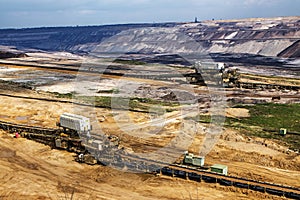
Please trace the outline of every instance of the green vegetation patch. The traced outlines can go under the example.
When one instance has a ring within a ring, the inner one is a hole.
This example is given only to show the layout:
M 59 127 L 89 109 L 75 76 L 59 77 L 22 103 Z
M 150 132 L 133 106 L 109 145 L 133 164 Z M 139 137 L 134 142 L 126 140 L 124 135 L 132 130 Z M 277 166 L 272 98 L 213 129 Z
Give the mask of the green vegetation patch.
M 285 128 L 289 131 L 293 131 L 297 132 L 300 131 L 300 104 L 275 104 L 269 103 L 271 104 L 260 104 L 252 106 L 237 106 L 240 108 L 245 108 L 249 110 L 250 116 L 251 117 L 245 118 L 238 120 L 242 123 L 251 126 L 258 126 L 264 129 L 268 129 L 272 130 L 274 129 L 278 130 L 281 128 Z
M 74 95 L 76 95 L 76 92 L 65 93 L 63 94 L 64 93 L 52 92 L 52 94 L 53 94 L 58 98 L 65 98 L 69 99 L 73 98 Z
M 113 61 L 116 63 L 124 64 L 131 65 L 146 65 L 147 63 L 142 61 L 134 60 L 127 60 L 121 59 L 117 59 Z
M 75 98 L 80 101 L 83 102 L 95 105 L 95 106 L 100 107 L 106 108 L 121 109 L 133 111 L 144 112 L 152 112 L 164 114 L 162 113 L 166 112 L 170 112 L 176 109 L 176 106 L 179 106 L 179 103 L 167 102 L 160 101 L 147 98 L 128 98 L 116 97 L 102 96 L 98 97 L 80 96 L 76 96 Z
M 188 117 L 184 119 L 191 120 L 189 119 L 196 121 L 196 122 L 205 123 L 212 123 L 212 119 L 211 115 L 198 115 L 194 117 Z
M 270 104 L 245 105 L 239 105 L 234 108 L 245 108 L 249 110 L 250 117 L 244 118 L 235 118 L 227 117 L 224 124 L 228 128 L 232 128 L 237 129 L 239 133 L 251 136 L 259 137 L 264 138 L 273 139 L 282 144 L 287 146 L 291 149 L 300 150 L 300 104 L 278 104 L 268 103 Z M 202 123 L 213 123 L 219 116 L 203 115 L 196 115 L 198 116 L 188 118 L 196 121 Z M 280 127 L 287 129 L 288 133 L 287 135 L 283 136 L 279 134 Z M 221 119 L 216 121 L 222 122 Z
M 112 94 L 116 94 L 120 93 L 120 90 L 117 88 L 113 88 L 115 89 L 103 90 L 98 90 L 97 93 L 103 93 Z
M 300 133 L 300 104 L 277 104 L 269 103 L 267 104 L 258 104 L 253 106 L 247 105 L 240 105 L 235 107 L 241 108 L 245 108 L 249 110 L 250 117 L 237 119 L 238 118 L 227 118 L 225 123 L 227 127 L 232 127 L 238 129 L 242 133 L 252 136 L 256 136 L 260 137 L 265 138 L 275 139 L 283 143 L 293 149 L 298 150 L 300 149 L 300 134 L 288 134 L 284 136 L 279 135 L 279 128 L 286 128 L 288 132 L 293 133 Z

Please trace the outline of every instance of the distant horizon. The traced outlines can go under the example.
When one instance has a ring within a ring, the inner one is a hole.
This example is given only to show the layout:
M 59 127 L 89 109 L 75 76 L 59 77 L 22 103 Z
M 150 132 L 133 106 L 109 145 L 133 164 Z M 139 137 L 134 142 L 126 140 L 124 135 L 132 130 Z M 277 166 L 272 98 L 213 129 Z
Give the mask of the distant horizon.
M 193 22 L 196 16 L 200 22 L 213 19 L 218 20 L 222 19 L 226 20 L 235 19 L 262 18 L 272 18 L 280 16 L 284 17 L 295 16 L 300 16 L 300 1 L 290 0 L 228 0 L 224 1 L 214 0 L 142 0 L 90 0 L 86 1 L 78 0 L 44 0 L 40 1 L 34 0 L 0 0 L 0 29 L 21 28 L 56 27 L 85 26 L 95 26 L 119 24 L 128 24 L 157 23 L 176 22 L 178 23 Z
M 71 25 L 60 25 L 46 26 L 42 26 L 22 27 L 0 27 L 0 30 L 11 29 L 30 29 L 49 28 L 66 28 L 87 27 L 106 26 L 112 26 L 125 25 L 154 24 L 166 24 L 171 23 L 176 24 L 195 23 L 195 19 L 194 17 L 194 21 L 171 21 L 151 22 L 131 22 L 117 23 L 97 24 L 91 24 Z M 254 19 L 268 19 L 287 18 L 299 18 L 300 20 L 300 15 L 298 16 L 284 16 L 264 17 L 256 17 L 242 18 L 222 19 L 207 19 L 201 20 L 198 18 L 197 17 L 197 22 L 199 23 L 209 21 L 240 21 Z

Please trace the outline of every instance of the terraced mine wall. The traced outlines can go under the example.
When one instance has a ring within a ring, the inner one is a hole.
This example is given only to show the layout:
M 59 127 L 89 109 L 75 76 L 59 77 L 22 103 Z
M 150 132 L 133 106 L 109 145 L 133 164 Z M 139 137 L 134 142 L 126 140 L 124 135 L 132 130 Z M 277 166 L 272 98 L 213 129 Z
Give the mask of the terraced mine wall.
M 177 24 L 173 23 L 158 23 L 156 24 L 137 24 L 115 25 L 93 26 L 62 27 L 46 27 L 34 28 L 12 29 L 0 29 L 0 45 L 7 46 L 13 46 L 19 49 L 33 49 L 51 51 L 58 51 L 81 52 L 80 46 L 84 44 L 97 44 L 104 40 L 125 30 L 132 29 L 152 27 L 173 27 Z M 86 48 L 85 51 L 89 51 Z
M 25 48 L 38 49 L 50 51 L 65 51 L 81 53 L 87 53 L 95 50 L 101 42 L 111 37 L 118 35 L 111 41 L 106 42 L 104 46 L 99 49 L 104 52 L 113 52 L 117 50 L 124 52 L 131 52 L 148 54 L 155 53 L 188 53 L 193 52 L 206 54 L 211 53 L 215 54 L 238 55 L 255 55 L 271 57 L 288 58 L 299 58 L 300 54 L 299 42 L 300 40 L 300 17 L 285 17 L 281 18 L 261 19 L 253 19 L 218 21 L 204 21 L 197 23 L 170 23 L 148 24 L 132 24 L 79 27 L 57 27 L 45 28 L 11 29 L 4 29 L 0 30 L 0 45 L 10 46 L 14 46 L 20 49 Z M 181 34 L 185 36 L 182 39 Z M 239 57 L 234 58 L 239 60 Z

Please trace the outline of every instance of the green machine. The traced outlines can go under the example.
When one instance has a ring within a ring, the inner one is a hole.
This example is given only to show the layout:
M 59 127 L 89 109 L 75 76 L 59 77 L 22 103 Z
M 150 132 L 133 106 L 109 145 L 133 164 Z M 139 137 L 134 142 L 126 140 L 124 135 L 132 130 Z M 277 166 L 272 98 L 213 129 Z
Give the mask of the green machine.
M 283 136 L 285 136 L 287 133 L 287 129 L 283 128 L 282 127 L 279 131 L 279 134 Z
M 191 153 L 186 153 L 184 157 L 183 164 L 192 165 L 196 166 L 201 167 L 204 165 L 204 159 L 206 158 L 199 156 L 195 156 Z
M 214 164 L 214 165 L 210 167 L 212 173 L 213 172 L 220 173 L 220 174 L 227 175 L 228 171 L 228 167 L 225 165 L 218 164 Z

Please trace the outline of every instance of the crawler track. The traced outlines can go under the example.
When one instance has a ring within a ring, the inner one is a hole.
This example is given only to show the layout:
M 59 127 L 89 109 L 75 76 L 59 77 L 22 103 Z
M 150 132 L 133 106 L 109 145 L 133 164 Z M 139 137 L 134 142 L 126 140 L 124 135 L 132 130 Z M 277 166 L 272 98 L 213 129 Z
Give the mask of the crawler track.
M 6 131 L 13 132 L 22 132 L 33 133 L 47 135 L 53 136 L 58 134 L 59 130 L 59 129 L 44 128 L 42 127 L 34 126 L 30 126 L 22 124 L 11 123 L 11 122 L 0 121 L 0 129 L 2 129 Z
M 108 162 L 111 164 L 122 164 L 122 167 L 129 167 L 132 169 L 141 169 L 147 172 L 154 172 L 169 176 L 182 178 L 200 182 L 201 181 L 212 183 L 218 183 L 225 186 L 231 186 L 270 194 L 293 199 L 300 199 L 300 189 L 298 188 L 271 183 L 263 182 L 231 176 L 227 176 L 203 170 L 191 167 L 180 165 L 169 165 L 169 164 L 126 154 L 124 151 L 117 148 L 112 148 L 105 151 L 99 151 L 91 144 L 85 143 L 77 136 L 61 136 L 61 129 L 54 129 L 18 124 L 2 121 L 0 121 L 0 128 L 7 131 L 14 132 L 18 131 L 25 137 L 43 143 L 50 145 L 54 147 L 55 140 L 58 139 L 62 142 L 66 142 L 67 146 L 66 149 L 70 151 L 81 151 L 85 148 L 92 151 L 92 152 L 96 157 L 98 161 L 104 163 Z M 93 137 L 98 137 L 95 139 L 104 139 L 96 134 L 92 134 Z M 116 158 L 111 158 L 116 156 Z

